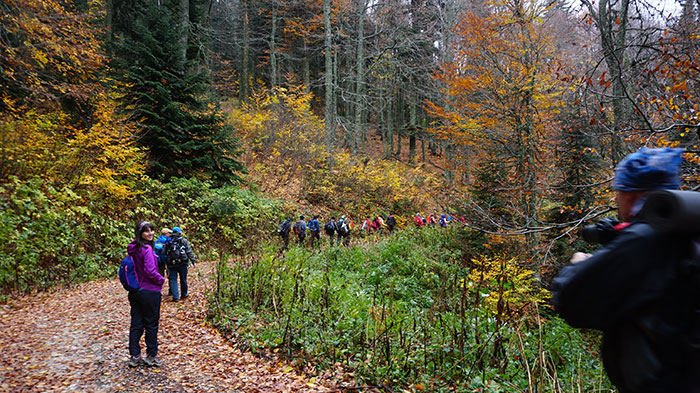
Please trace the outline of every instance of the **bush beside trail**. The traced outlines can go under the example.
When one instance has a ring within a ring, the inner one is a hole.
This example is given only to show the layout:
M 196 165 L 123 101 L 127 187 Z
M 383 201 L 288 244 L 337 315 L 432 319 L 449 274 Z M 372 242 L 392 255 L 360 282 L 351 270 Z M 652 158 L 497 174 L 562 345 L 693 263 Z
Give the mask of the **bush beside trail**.
M 218 252 L 239 252 L 255 248 L 258 242 L 271 236 L 277 218 L 281 213 L 281 205 L 279 201 L 262 197 L 253 191 L 232 186 L 217 188 L 207 181 L 175 179 L 168 183 L 145 179 L 138 186 L 131 201 L 119 201 L 99 197 L 64 186 L 54 186 L 38 178 L 26 180 L 13 178 L 0 188 L 0 237 L 4 239 L 0 244 L 0 293 L 24 292 L 114 275 L 128 243 L 132 240 L 135 221 L 147 219 L 157 228 L 179 226 L 183 228 L 199 256 L 209 257 Z

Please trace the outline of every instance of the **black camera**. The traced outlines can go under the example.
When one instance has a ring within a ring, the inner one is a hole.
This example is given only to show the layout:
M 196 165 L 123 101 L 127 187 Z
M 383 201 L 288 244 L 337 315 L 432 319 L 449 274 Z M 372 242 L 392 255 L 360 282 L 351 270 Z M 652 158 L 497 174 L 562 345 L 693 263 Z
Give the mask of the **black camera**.
M 605 218 L 595 224 L 583 227 L 580 231 L 580 235 L 585 241 L 590 243 L 607 244 L 616 238 L 620 232 L 620 227 L 619 229 L 620 222 L 612 218 Z

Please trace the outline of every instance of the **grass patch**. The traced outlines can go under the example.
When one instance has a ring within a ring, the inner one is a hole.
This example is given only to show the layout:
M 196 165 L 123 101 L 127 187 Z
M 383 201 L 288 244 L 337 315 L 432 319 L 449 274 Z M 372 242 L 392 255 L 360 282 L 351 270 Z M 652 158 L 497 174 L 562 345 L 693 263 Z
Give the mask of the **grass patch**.
M 300 365 L 311 364 L 321 368 L 330 368 L 338 362 L 354 370 L 364 383 L 437 391 L 550 391 L 611 389 L 590 340 L 555 317 L 543 318 L 549 311 L 542 301 L 544 293 L 532 278 L 532 274 L 518 267 L 516 261 L 500 257 L 466 260 L 454 230 L 405 230 L 376 244 L 362 247 L 329 247 L 320 251 L 292 248 L 282 257 L 271 247 L 249 263 L 231 266 L 221 262 L 218 267 L 218 286 L 213 303 L 214 322 L 221 329 L 233 332 L 253 350 L 267 349 L 286 354 Z

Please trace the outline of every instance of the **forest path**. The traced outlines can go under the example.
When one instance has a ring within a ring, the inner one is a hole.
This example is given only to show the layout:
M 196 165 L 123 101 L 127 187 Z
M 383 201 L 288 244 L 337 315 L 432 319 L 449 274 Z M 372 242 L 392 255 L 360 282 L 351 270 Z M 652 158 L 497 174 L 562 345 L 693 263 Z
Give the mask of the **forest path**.
M 13 300 L 0 308 L 0 392 L 222 392 L 288 392 L 293 391 L 316 392 L 339 391 L 333 385 L 342 378 L 329 373 L 318 379 L 301 374 L 279 361 L 265 360 L 232 347 L 218 331 L 206 324 L 207 298 L 213 287 L 212 273 L 215 268 L 215 262 L 203 262 L 190 269 L 188 278 L 190 297 L 174 304 L 168 296 L 163 296 L 159 334 L 159 356 L 165 363 L 162 368 L 127 367 L 128 355 L 129 305 L 126 293 L 117 279 L 96 281 Z M 142 340 L 142 354 L 146 350 Z

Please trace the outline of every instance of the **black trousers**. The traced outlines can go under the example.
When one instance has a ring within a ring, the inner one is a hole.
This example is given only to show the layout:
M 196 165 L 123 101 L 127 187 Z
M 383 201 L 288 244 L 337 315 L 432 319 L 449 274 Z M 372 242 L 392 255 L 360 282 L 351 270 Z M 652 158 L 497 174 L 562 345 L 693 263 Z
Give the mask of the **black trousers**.
M 161 298 L 161 292 L 146 290 L 142 289 L 137 291 L 131 291 L 128 296 L 131 307 L 131 321 L 129 335 L 129 352 L 132 357 L 138 357 L 141 353 L 140 340 L 145 331 L 146 352 L 148 356 L 156 357 L 158 350 L 158 345 L 157 334 L 159 325 Z

